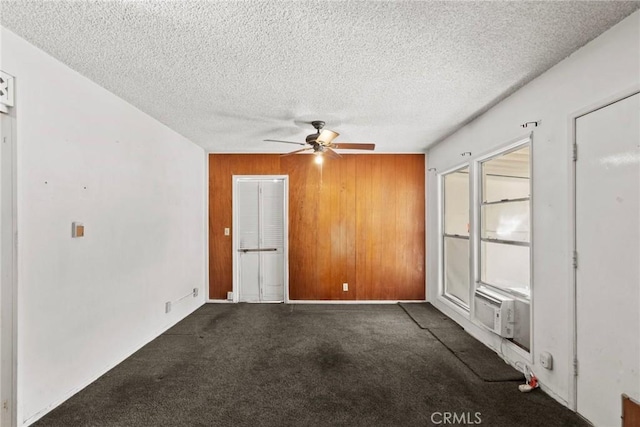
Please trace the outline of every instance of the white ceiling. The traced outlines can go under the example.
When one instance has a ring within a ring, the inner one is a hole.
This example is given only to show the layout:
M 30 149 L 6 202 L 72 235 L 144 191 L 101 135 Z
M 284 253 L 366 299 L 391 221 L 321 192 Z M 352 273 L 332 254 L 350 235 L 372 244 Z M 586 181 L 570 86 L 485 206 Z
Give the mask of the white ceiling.
M 314 130 L 306 122 L 316 119 L 325 120 L 328 128 L 342 133 L 337 142 L 375 142 L 379 152 L 420 152 L 445 137 L 640 7 L 640 2 L 610 1 L 497 2 L 345 1 L 171 1 L 82 2 L 2 0 L 1 24 L 211 152 L 278 152 L 291 150 L 291 145 L 261 141 L 267 138 L 300 141 Z

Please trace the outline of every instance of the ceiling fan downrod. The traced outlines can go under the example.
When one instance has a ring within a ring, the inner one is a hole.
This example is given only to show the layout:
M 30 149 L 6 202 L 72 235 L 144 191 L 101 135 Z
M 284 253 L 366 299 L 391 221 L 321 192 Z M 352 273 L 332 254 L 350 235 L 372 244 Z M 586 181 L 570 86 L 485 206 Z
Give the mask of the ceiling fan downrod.
M 325 123 L 324 121 L 312 121 L 311 123 L 313 127 L 317 130 L 317 133 L 320 133 L 321 129 L 324 127 Z

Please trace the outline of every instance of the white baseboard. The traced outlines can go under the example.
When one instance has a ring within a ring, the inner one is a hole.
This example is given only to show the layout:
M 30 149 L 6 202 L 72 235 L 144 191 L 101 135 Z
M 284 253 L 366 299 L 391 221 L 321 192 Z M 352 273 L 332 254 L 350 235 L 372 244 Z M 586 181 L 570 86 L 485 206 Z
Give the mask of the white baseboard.
M 421 303 L 426 302 L 423 300 L 290 300 L 286 303 L 293 304 L 363 304 L 361 305 L 370 304 L 386 304 L 409 303 Z
M 386 304 L 409 303 L 422 303 L 427 302 L 424 300 L 290 300 L 284 303 L 289 304 Z M 206 303 L 235 303 L 232 301 L 225 300 L 221 299 L 217 299 L 215 300 L 207 300 Z

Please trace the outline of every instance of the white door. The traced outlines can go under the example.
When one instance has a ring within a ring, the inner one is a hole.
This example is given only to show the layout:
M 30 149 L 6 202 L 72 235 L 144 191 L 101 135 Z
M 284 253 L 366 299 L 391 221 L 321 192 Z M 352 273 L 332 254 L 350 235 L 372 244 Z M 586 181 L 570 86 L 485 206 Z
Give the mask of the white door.
M 576 327 L 578 374 L 577 379 L 577 411 L 596 426 L 617 427 L 621 425 L 621 395 L 625 393 L 636 400 L 640 399 L 640 184 L 640 95 L 637 94 L 580 117 L 576 121 L 576 140 L 578 147 L 578 159 L 576 163 L 576 244 L 578 263 L 576 274 Z
M 234 300 L 242 302 L 276 302 L 285 300 L 286 274 L 286 231 L 287 227 L 286 208 L 286 177 L 234 177 L 234 216 L 236 220 L 234 225 L 236 270 L 236 281 L 234 285 Z

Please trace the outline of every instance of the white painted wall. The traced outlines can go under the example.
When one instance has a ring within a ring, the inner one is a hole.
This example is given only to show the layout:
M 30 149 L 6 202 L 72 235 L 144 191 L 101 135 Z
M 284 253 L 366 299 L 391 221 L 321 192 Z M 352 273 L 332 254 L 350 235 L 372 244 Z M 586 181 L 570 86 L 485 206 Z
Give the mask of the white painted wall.
M 531 129 L 524 129 L 519 126 L 526 121 L 542 120 L 542 125 L 534 129 L 533 154 L 533 245 L 534 256 L 533 301 L 533 369 L 546 391 L 560 401 L 570 406 L 574 404 L 572 361 L 573 356 L 572 293 L 573 272 L 572 267 L 572 210 L 570 116 L 577 111 L 598 103 L 614 95 L 629 91 L 640 82 L 640 12 L 636 12 L 515 93 L 471 123 L 430 150 L 428 154 L 428 167 L 443 171 L 462 162 L 461 152 L 472 152 L 472 160 L 509 142 L 527 135 Z M 438 292 L 438 243 L 436 239 L 428 239 L 428 294 L 432 303 L 463 326 L 472 334 L 493 348 L 500 349 L 499 338 L 472 324 L 463 314 L 436 296 Z M 437 210 L 438 206 L 436 179 L 428 179 L 427 198 L 428 236 L 438 236 Z M 554 356 L 554 370 L 546 371 L 538 364 L 539 352 L 548 351 Z M 527 356 L 507 345 L 503 349 L 504 355 L 511 363 L 527 361 Z
M 2 28 L 2 68 L 17 78 L 18 212 L 19 249 L 18 254 L 18 424 L 29 424 L 85 386 L 182 318 L 204 303 L 205 251 L 205 155 L 201 148 L 7 30 Z M 87 237 L 71 239 L 71 221 L 84 222 Z M 199 296 L 177 300 L 191 292 L 193 288 L 199 288 Z M 173 301 L 173 311 L 166 315 L 164 311 L 166 301 Z

